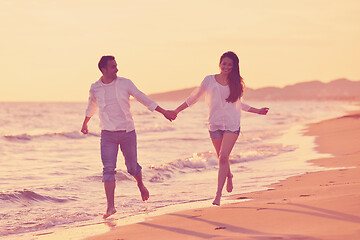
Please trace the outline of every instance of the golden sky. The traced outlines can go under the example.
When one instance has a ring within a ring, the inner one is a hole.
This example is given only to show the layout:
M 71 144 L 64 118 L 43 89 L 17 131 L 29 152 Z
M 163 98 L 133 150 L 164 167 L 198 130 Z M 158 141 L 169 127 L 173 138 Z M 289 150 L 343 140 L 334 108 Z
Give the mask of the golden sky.
M 253 88 L 272 86 L 280 87 L 304 81 L 319 80 L 326 82 L 343 77 L 353 80 L 360 80 L 360 0 L 191 0 L 0 0 L 0 64 L 1 74 L 0 101 L 87 101 L 90 85 L 101 77 L 97 65 L 100 56 L 110 54 L 116 57 L 119 70 L 118 75 L 131 79 L 139 89 L 148 94 L 196 86 L 201 82 L 206 75 L 218 73 L 218 63 L 220 55 L 226 51 L 231 50 L 237 53 L 240 59 L 240 70 L 247 86 Z

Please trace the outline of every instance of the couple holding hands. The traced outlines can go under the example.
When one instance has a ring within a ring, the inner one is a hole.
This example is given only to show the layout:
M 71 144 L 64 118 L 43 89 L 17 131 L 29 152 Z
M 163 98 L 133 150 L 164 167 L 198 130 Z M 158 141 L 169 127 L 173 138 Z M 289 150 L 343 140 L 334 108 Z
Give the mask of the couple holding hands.
M 219 161 L 217 193 L 213 201 L 213 205 L 220 205 L 221 196 L 223 188 L 226 182 L 226 191 L 231 192 L 233 188 L 232 175 L 229 162 L 229 157 L 240 131 L 241 110 L 264 115 L 268 113 L 268 108 L 254 108 L 241 102 L 244 89 L 244 83 L 239 70 L 239 60 L 236 54 L 230 51 L 221 56 L 219 65 L 220 73 L 206 76 L 202 82 L 180 106 L 172 111 L 163 109 L 155 102 L 149 98 L 136 87 L 131 80 L 117 76 L 117 64 L 113 56 L 103 56 L 99 61 L 98 66 L 102 74 L 101 78 L 91 85 L 86 113 L 81 132 L 87 134 L 89 121 L 99 107 L 101 135 L 100 145 L 103 168 L 103 179 L 107 203 L 107 210 L 103 216 L 104 220 L 116 212 L 114 201 L 116 165 L 119 146 L 123 154 L 128 173 L 135 177 L 143 202 L 149 198 L 149 192 L 143 183 L 141 167 L 137 160 L 137 143 L 134 122 L 130 110 L 130 96 L 132 96 L 151 111 L 158 111 L 171 121 L 176 119 L 178 113 L 193 105 L 204 95 L 209 109 L 208 125 L 210 137 L 216 151 Z

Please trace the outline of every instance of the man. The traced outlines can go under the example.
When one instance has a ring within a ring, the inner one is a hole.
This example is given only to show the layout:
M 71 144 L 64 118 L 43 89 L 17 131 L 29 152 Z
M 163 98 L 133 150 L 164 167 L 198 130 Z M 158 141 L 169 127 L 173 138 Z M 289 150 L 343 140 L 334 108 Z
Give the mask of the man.
M 141 166 L 137 163 L 137 142 L 133 119 L 130 110 L 130 103 L 129 98 L 132 96 L 144 105 L 151 111 L 155 110 L 163 114 L 165 118 L 171 121 L 176 118 L 173 112 L 164 110 L 135 87 L 131 80 L 120 77 L 117 77 L 117 64 L 113 56 L 103 56 L 99 61 L 98 66 L 102 74 L 101 78 L 96 82 L 91 85 L 88 106 L 86 112 L 86 116 L 82 126 L 81 133 L 88 134 L 88 123 L 90 119 L 95 113 L 97 108 L 99 108 L 99 112 L 101 132 L 101 157 L 103 165 L 103 179 L 107 202 L 107 210 L 103 217 L 105 219 L 116 212 L 114 201 L 116 165 L 119 144 L 124 157 L 127 170 L 136 180 L 143 202 L 149 198 L 149 193 L 142 180 Z

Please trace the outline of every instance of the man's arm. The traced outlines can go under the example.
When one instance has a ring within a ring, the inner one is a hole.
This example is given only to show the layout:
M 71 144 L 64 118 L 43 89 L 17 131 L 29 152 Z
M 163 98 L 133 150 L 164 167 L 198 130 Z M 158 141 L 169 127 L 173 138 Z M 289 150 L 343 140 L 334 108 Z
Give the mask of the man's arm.
M 87 125 L 89 121 L 91 118 L 92 117 L 88 117 L 86 116 L 83 123 L 81 131 L 83 134 L 88 134 L 88 125 Z
M 98 106 L 97 103 L 94 92 L 93 93 L 92 88 L 91 86 L 89 93 L 88 106 L 86 110 L 85 116 L 86 116 L 83 123 L 81 130 L 82 133 L 84 134 L 88 134 L 88 127 L 87 125 L 92 116 L 94 115 Z
M 145 106 L 151 111 L 157 110 L 156 109 L 157 105 L 158 106 L 156 102 L 151 99 L 145 94 L 137 88 L 133 82 L 131 80 L 127 79 L 128 80 L 129 94 L 132 96 L 139 102 Z

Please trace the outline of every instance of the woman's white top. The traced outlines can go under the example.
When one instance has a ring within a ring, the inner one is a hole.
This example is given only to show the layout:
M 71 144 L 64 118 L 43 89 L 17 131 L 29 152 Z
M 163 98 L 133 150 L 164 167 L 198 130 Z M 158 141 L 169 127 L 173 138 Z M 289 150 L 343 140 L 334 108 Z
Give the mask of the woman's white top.
M 132 96 L 141 103 L 147 107 L 150 111 L 154 111 L 158 104 L 152 100 L 139 90 L 136 87 L 131 80 L 121 77 L 117 77 L 114 81 L 108 84 L 104 84 L 101 79 L 91 85 L 88 106 L 86 112 L 86 117 L 92 117 L 95 113 L 97 108 L 99 108 L 100 127 L 102 130 L 115 131 L 124 130 L 127 132 L 134 130 L 134 122 L 130 110 L 130 96 Z
M 187 105 L 190 106 L 194 105 L 200 98 L 204 94 L 206 94 L 205 97 L 206 102 L 209 108 L 208 125 L 209 131 L 223 130 L 237 131 L 240 127 L 241 110 L 247 111 L 251 108 L 249 105 L 242 103 L 240 99 L 233 103 L 225 101 L 229 96 L 230 90 L 228 85 L 224 86 L 218 83 L 215 78 L 215 75 L 210 75 L 205 77 L 200 86 L 201 87 L 196 88 L 186 100 Z

